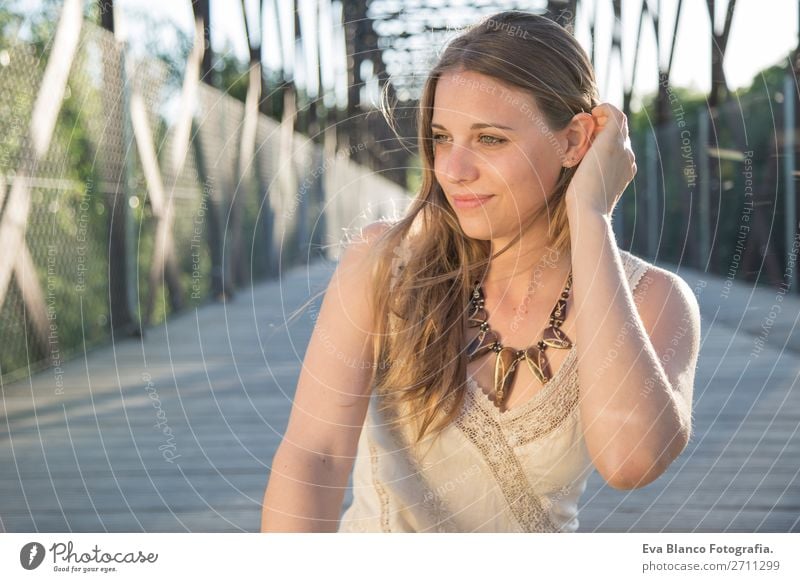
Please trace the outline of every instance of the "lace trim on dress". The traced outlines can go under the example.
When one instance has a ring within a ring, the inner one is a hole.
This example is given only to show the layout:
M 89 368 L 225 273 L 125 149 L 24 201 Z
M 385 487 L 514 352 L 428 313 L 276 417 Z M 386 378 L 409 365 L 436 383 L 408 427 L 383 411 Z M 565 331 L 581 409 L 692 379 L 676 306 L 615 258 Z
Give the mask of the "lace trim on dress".
M 632 294 L 635 291 L 643 276 L 651 266 L 648 262 L 626 251 L 621 251 L 620 253 L 623 259 L 623 264 L 625 268 L 629 283 Z
M 468 390 L 465 395 L 465 406 L 461 410 L 455 424 L 480 453 L 496 479 L 514 517 L 523 532 L 553 532 L 558 531 L 544 507 L 541 499 L 534 492 L 517 457 L 507 439 L 497 419 L 477 403 L 475 394 Z
M 577 371 L 572 367 L 560 383 L 552 398 L 528 410 L 517 418 L 509 427 L 509 439 L 517 446 L 521 446 L 542 438 L 550 434 L 563 424 L 578 405 L 579 395 Z M 572 362 L 566 362 L 563 364 L 572 366 Z
M 484 409 L 489 411 L 498 421 L 501 426 L 509 435 L 509 443 L 514 447 L 543 437 L 558 427 L 577 405 L 579 396 L 577 371 L 575 367 L 577 352 L 574 346 L 551 380 L 536 394 L 529 400 L 505 412 L 499 412 L 495 406 L 489 402 L 488 398 L 481 398 L 486 393 L 472 376 L 468 380 L 476 391 L 476 397 Z
M 380 501 L 381 509 L 380 520 L 382 531 L 386 533 L 391 532 L 389 516 L 389 507 L 390 499 L 382 482 L 379 478 L 378 471 L 378 459 L 377 450 L 374 444 L 368 440 L 371 462 L 373 485 Z

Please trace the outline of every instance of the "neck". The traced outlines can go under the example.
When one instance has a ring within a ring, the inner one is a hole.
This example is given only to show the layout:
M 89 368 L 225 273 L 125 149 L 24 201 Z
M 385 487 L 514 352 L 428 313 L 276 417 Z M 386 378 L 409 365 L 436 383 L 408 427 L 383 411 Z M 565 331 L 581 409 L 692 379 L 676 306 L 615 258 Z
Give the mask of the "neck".
M 493 295 L 500 304 L 517 305 L 535 290 L 543 290 L 563 286 L 571 264 L 571 258 L 568 251 L 558 252 L 551 246 L 545 229 L 532 228 L 501 255 L 492 260 L 483 285 L 485 292 L 489 295 Z M 513 238 L 492 239 L 492 254 L 504 248 Z
M 569 253 L 556 251 L 550 244 L 545 230 L 532 228 L 517 241 L 500 255 L 492 260 L 486 279 L 486 283 L 491 286 L 512 283 L 519 279 L 528 279 L 535 268 L 551 267 L 564 264 L 564 255 Z M 491 243 L 491 250 L 492 254 L 504 248 L 514 237 L 507 237 L 500 239 L 493 239 Z

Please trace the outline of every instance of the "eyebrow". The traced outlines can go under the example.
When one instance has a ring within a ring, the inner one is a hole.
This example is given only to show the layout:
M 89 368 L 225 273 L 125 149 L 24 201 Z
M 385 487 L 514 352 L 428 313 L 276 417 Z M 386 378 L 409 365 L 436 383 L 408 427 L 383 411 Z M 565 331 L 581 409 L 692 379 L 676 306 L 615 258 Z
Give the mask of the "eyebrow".
M 491 124 L 483 123 L 475 123 L 470 126 L 470 129 L 494 128 L 514 131 L 514 129 L 510 127 L 503 125 L 495 123 Z M 435 128 L 446 129 L 442 124 L 432 123 L 430 127 Z

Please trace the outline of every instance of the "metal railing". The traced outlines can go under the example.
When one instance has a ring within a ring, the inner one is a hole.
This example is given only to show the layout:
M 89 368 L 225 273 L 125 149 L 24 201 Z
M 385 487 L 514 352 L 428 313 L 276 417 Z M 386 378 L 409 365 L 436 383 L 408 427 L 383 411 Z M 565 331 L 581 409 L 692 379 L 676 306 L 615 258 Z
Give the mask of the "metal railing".
M 0 365 L 0 379 L 4 384 L 50 364 L 58 369 L 64 359 L 111 338 L 136 333 L 176 312 L 222 296 L 231 297 L 239 289 L 290 266 L 335 253 L 342 231 L 391 214 L 408 203 L 407 194 L 395 184 L 349 161 L 349 151 L 337 151 L 329 140 L 326 148 L 263 115 L 256 120 L 256 153 L 243 158 L 244 104 L 194 79 L 189 65 L 182 85 L 171 82 L 165 64 L 155 60 L 134 61 L 110 33 L 82 19 L 79 2 L 66 1 L 51 48 L 42 55 L 30 44 L 16 43 L 0 53 Z
M 730 281 L 737 280 L 797 291 L 797 256 L 800 237 L 797 209 L 795 158 L 797 84 L 792 74 L 764 83 L 763 92 L 753 91 L 729 101 L 710 111 L 703 100 L 685 101 L 670 91 L 671 121 L 658 127 L 646 123 L 631 132 L 639 170 L 616 216 L 619 239 L 636 253 L 653 260 L 688 266 L 717 275 Z

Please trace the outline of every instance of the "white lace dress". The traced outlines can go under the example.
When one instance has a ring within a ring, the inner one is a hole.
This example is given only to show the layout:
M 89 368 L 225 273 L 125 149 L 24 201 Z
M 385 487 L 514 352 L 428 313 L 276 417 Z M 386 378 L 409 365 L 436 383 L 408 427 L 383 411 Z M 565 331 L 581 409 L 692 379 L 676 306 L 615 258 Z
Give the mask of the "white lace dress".
M 408 447 L 408 435 L 389 427 L 378 405 L 379 394 L 373 393 L 359 441 L 353 473 L 353 502 L 342 515 L 339 532 L 572 532 L 578 529 L 578 502 L 593 467 L 586 448 L 581 428 L 578 403 L 577 351 L 574 345 L 552 379 L 531 400 L 502 413 L 491 403 L 472 377 L 468 378 L 468 390 L 456 420 L 435 437 L 426 437 L 417 451 Z M 650 264 L 626 251 L 620 251 L 631 290 L 635 288 Z

